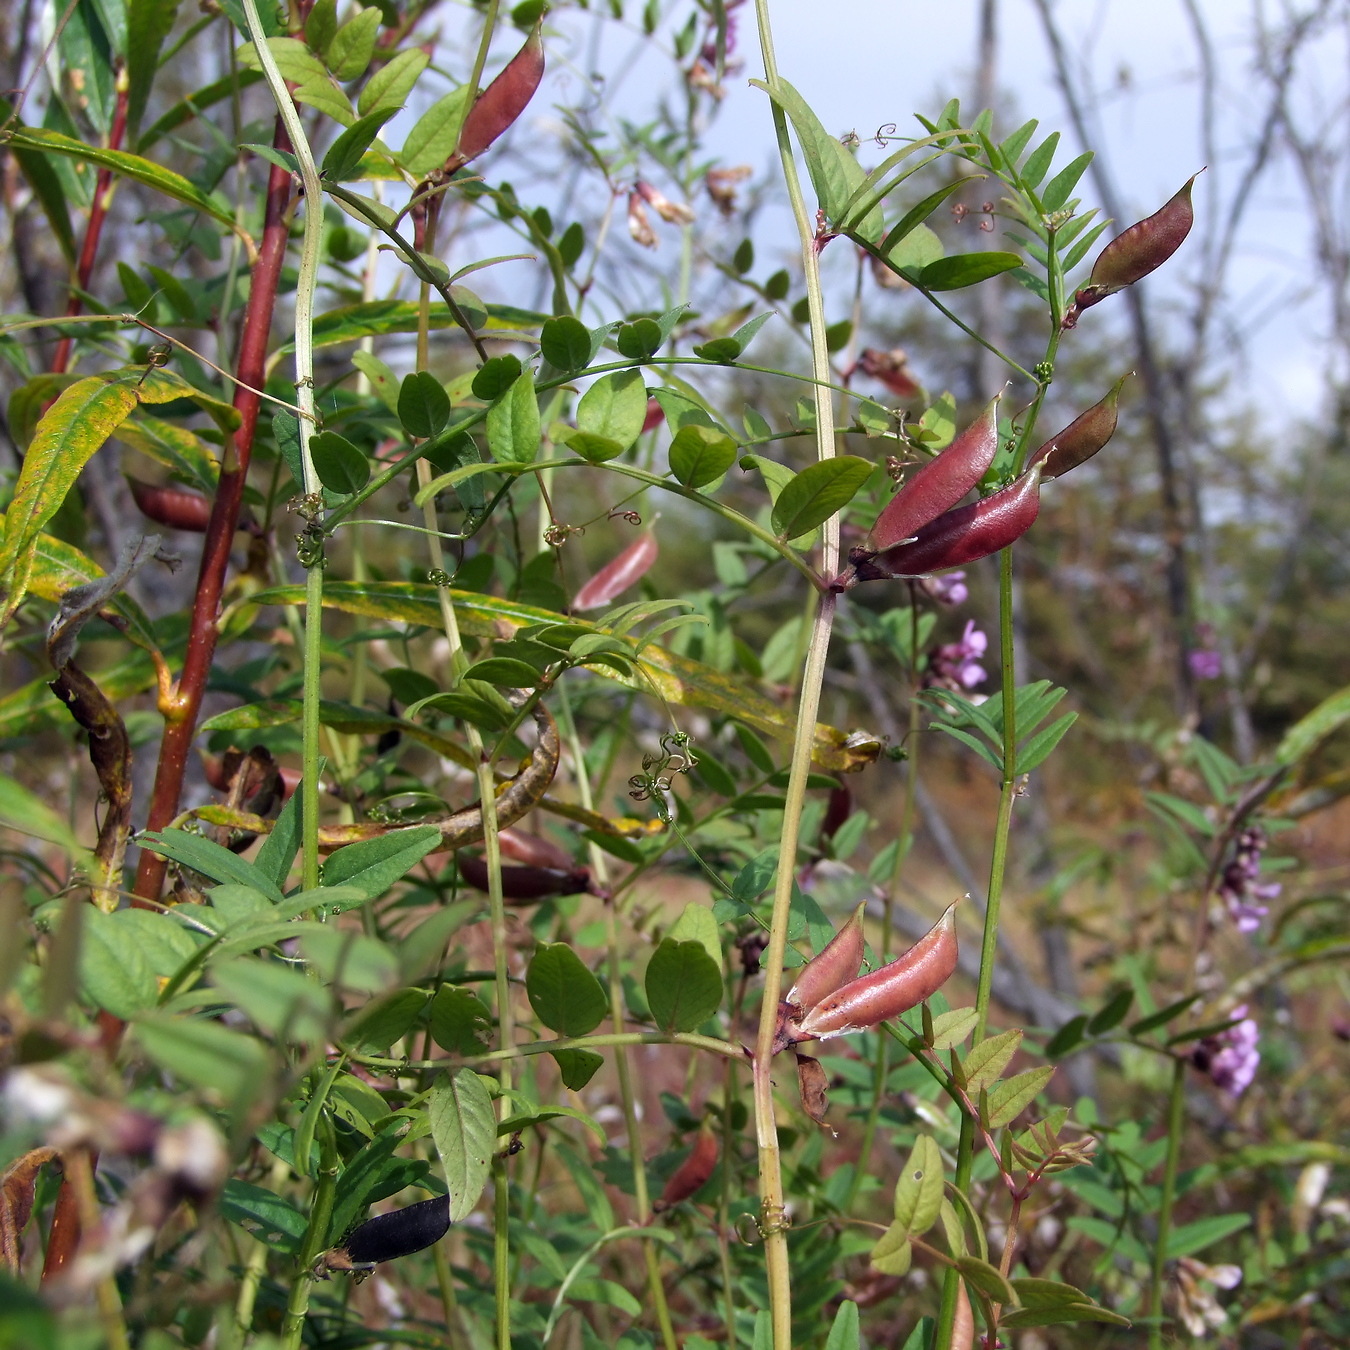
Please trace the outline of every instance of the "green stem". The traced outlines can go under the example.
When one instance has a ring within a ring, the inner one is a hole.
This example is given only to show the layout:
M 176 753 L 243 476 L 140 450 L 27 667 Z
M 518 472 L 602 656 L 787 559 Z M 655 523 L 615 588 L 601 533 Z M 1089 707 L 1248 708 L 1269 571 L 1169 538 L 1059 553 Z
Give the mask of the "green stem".
M 759 1156 L 761 1227 L 764 1236 L 773 1350 L 791 1350 L 791 1296 L 781 1159 L 773 1100 L 771 1067 L 799 835 L 835 607 L 835 596 L 827 591 L 819 596 L 799 695 L 797 724 L 784 811 L 769 940 L 763 961 L 765 980 L 753 1066 L 753 1098 Z M 785 115 L 777 102 L 771 100 L 771 112 L 785 185 L 799 237 L 810 324 L 817 457 L 821 462 L 835 455 L 834 408 L 829 385 L 830 368 L 815 229 L 801 190 Z M 756 15 L 766 81 L 771 90 L 779 83 L 767 0 L 756 0 Z M 829 577 L 838 569 L 839 521 L 837 513 L 823 527 L 822 573 Z
M 313 320 L 323 226 L 323 191 L 313 153 L 291 95 L 270 50 L 254 0 L 243 0 L 245 17 L 257 57 L 287 133 L 300 170 L 306 204 L 301 251 L 294 302 L 294 352 L 303 490 L 307 497 L 322 493 L 309 448 L 315 423 Z M 321 693 L 322 590 L 324 562 L 321 537 L 311 541 L 312 554 L 306 561 L 305 655 L 302 724 L 303 761 L 302 806 L 302 876 L 305 889 L 319 885 L 318 825 L 319 811 L 319 708 Z
M 977 1020 L 971 1044 L 977 1044 L 986 1035 L 998 938 L 1000 908 L 1005 876 L 1013 805 L 1016 796 L 1017 772 L 1016 678 L 1013 625 L 1013 577 L 1011 548 L 999 553 L 1000 640 L 1003 720 L 1002 773 L 999 807 L 993 842 L 976 999 Z M 960 1275 L 954 1270 L 946 1272 L 934 1344 L 937 1350 L 949 1350 Z M 976 1130 L 968 1114 L 963 1116 L 958 1144 L 955 1186 L 964 1191 L 971 1178 Z
M 510 1317 L 509 1193 L 505 1159 L 499 1152 L 492 1160 L 492 1174 L 494 1189 L 494 1297 L 497 1350 L 511 1350 Z
M 1184 1088 L 1187 1063 L 1183 1057 L 1174 1060 L 1173 1075 L 1168 1105 L 1167 1138 L 1168 1145 L 1163 1175 L 1157 1234 L 1153 1256 L 1149 1297 L 1149 1350 L 1161 1350 L 1164 1345 L 1162 1319 L 1168 1248 L 1170 1241 L 1184 1117 Z
M 296 1261 L 282 1329 L 282 1350 L 300 1350 L 308 1305 L 313 1284 L 312 1266 L 325 1247 L 333 1211 L 337 1176 L 339 1171 L 335 1133 L 331 1121 L 325 1116 L 320 1119 L 321 1156 L 309 1220 Z
M 631 1160 L 637 1226 L 646 1227 L 651 1220 L 651 1206 L 642 1140 L 629 1058 L 625 1046 L 617 1046 L 614 1057 Z M 587 810 L 595 809 L 591 783 L 566 684 L 562 681 L 556 686 L 560 728 L 568 745 L 580 804 Z M 611 1019 L 616 1034 L 622 1034 L 625 1023 L 622 980 L 623 968 L 619 946 L 617 906 L 612 897 L 605 901 L 608 951 L 607 956 Z M 648 1286 L 665 1350 L 678 1350 L 655 1247 L 649 1239 L 643 1243 Z M 592 842 L 589 846 L 589 861 L 595 880 L 606 890 L 609 877 L 605 853 Z

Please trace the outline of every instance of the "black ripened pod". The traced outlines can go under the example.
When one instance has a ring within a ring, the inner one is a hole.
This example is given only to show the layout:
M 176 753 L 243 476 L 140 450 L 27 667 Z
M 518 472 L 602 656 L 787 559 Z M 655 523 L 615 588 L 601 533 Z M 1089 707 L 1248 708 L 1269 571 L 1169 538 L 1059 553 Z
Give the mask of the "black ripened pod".
M 450 1225 L 448 1195 L 431 1199 L 373 1217 L 355 1228 L 338 1250 L 344 1252 L 355 1269 L 406 1256 L 429 1247 L 445 1235 Z

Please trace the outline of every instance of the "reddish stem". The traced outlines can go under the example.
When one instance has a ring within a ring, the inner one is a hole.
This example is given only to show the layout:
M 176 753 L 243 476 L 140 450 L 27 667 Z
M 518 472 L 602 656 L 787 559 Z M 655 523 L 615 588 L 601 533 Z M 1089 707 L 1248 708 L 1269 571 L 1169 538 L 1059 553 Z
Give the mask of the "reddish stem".
M 287 243 L 291 177 L 285 169 L 273 165 L 269 177 L 264 228 L 257 264 L 253 270 L 236 367 L 239 382 L 233 403 L 242 420 L 226 452 L 206 534 L 183 669 L 172 698 L 163 702 L 166 723 L 147 820 L 148 829 L 163 829 L 176 816 L 193 737 L 217 642 L 217 620 L 260 408 L 260 397 L 252 391 L 264 385 L 266 356 L 278 286 Z M 145 849 L 141 851 L 134 888 L 135 904 L 157 900 L 166 871 L 166 861 Z M 288 153 L 292 147 L 279 118 L 272 145 Z
M 66 309 L 66 317 L 78 315 L 82 308 L 81 292 L 87 291 L 92 276 L 101 235 L 112 197 L 113 177 L 111 170 L 102 167 L 98 172 L 89 216 L 77 265 L 75 281 Z M 116 73 L 116 98 L 113 119 L 108 138 L 108 150 L 119 150 L 125 135 L 129 100 L 129 85 L 124 67 L 119 66 Z M 60 338 L 51 365 L 51 372 L 62 375 L 68 368 L 73 339 L 68 335 Z

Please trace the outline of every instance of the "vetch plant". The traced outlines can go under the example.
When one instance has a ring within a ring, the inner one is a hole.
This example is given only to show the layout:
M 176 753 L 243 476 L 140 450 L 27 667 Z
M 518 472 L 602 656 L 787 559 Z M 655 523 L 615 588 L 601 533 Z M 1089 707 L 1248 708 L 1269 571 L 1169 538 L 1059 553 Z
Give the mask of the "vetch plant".
M 872 144 L 840 141 L 776 67 L 768 0 L 756 3 L 763 111 L 780 151 L 777 181 L 710 159 L 704 138 L 737 57 L 739 5 L 520 7 L 229 2 L 192 17 L 170 5 L 111 1 L 70 9 L 29 59 L 0 133 L 26 224 L 40 219 L 72 282 L 62 305 L 0 323 L 16 461 L 0 542 L 4 660 L 0 813 L 17 882 L 0 897 L 0 1056 L 4 1085 L 0 1341 L 71 1350 L 86 1345 L 293 1350 L 312 1343 L 800 1348 L 993 1346 L 1025 1327 L 1081 1338 L 1133 1322 L 1162 1344 L 1167 1291 L 1196 1251 L 1240 1238 L 1247 1214 L 1189 1217 L 1181 1173 L 1190 1069 L 1203 1070 L 1235 1112 L 1260 1109 L 1258 1033 L 1271 986 L 1339 949 L 1319 924 L 1325 898 L 1258 878 L 1284 796 L 1345 709 L 1316 712 L 1270 766 L 1241 766 L 1189 727 L 1160 732 L 1144 783 L 1162 835 L 1141 848 L 1156 948 L 1094 956 L 1110 984 L 1081 1003 L 1036 984 L 1001 918 L 1003 902 L 1068 904 L 1109 868 L 1078 860 L 1030 884 L 1035 794 L 1066 797 L 1046 765 L 1078 717 L 1052 679 L 1020 680 L 1014 657 L 1013 549 L 1059 598 L 1072 488 L 1044 490 L 1112 441 L 1123 383 L 1087 388 L 1061 353 L 1082 310 L 1142 279 L 1180 248 L 1191 225 L 1190 189 L 1098 250 L 1106 224 L 1075 195 L 1088 165 L 1031 121 L 1006 134 L 954 104 Z M 590 28 L 667 53 L 673 91 L 641 117 L 556 77 Z M 951 343 L 911 341 L 936 389 L 982 352 L 1007 385 L 929 399 L 887 327 L 895 316 Z M 921 818 L 968 900 L 936 917 L 910 910 Z M 781 190 L 798 236 L 791 266 L 757 260 L 759 203 Z M 981 331 L 968 297 L 1003 280 L 1027 298 L 1013 338 Z M 1288 1157 L 1250 1147 L 1196 1178 L 1197 1204 Z M 992 248 L 961 252 L 962 192 L 976 183 Z M 1068 1065 L 1129 1078 L 1130 1116 Z M 1232 989 L 1214 975 L 1250 938 L 1266 943 Z M 1051 393 L 1079 414 L 1048 441 L 1038 429 Z M 962 829 L 946 830 L 941 798 L 961 801 Z M 1027 638 L 1054 647 L 1037 606 Z M 859 397 L 860 375 L 898 403 Z M 1115 356 L 1079 346 L 1094 372 Z

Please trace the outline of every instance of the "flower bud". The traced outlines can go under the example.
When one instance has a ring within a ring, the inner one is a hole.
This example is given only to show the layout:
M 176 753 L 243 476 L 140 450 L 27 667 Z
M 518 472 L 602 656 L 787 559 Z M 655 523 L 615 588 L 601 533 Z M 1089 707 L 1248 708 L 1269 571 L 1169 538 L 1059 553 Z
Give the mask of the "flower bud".
M 1159 267 L 1178 249 L 1192 228 L 1194 217 L 1191 193 L 1196 174 L 1158 211 L 1128 228 L 1108 244 L 1094 263 L 1089 284 L 1078 291 L 1062 325 L 1065 329 L 1074 327 L 1082 311 L 1114 293 L 1133 284 Z
M 647 204 L 651 206 L 665 222 L 675 224 L 691 224 L 695 218 L 693 210 L 686 204 L 674 202 L 645 180 L 636 180 L 635 191 Z
M 862 977 L 848 982 L 810 1009 L 799 1021 L 795 1030 L 797 1040 L 832 1038 L 873 1027 L 913 1008 L 936 992 L 956 970 L 958 951 L 953 904 L 926 935 L 903 955 Z
M 627 220 L 631 237 L 641 246 L 653 249 L 658 248 L 658 241 L 642 198 L 634 191 L 629 197 Z
M 1006 548 L 1030 528 L 1039 513 L 1040 466 L 1035 466 L 1007 487 L 975 503 L 947 511 L 920 529 L 915 538 L 875 554 L 865 549 L 850 550 L 848 567 L 829 584 L 832 592 L 843 592 L 861 581 L 924 576 L 974 561 Z
M 992 462 L 998 447 L 997 397 L 987 407 L 981 417 L 952 442 L 947 448 L 919 470 L 892 498 L 874 524 L 868 542 L 872 549 L 880 551 L 914 538 L 927 525 L 958 502 L 979 483 Z
M 1116 430 L 1118 418 L 1118 397 L 1127 374 L 1115 384 L 1105 398 L 1083 413 L 1067 427 L 1037 449 L 1028 461 L 1028 465 L 1041 464 L 1042 480 L 1054 479 L 1083 463 L 1107 444 Z

